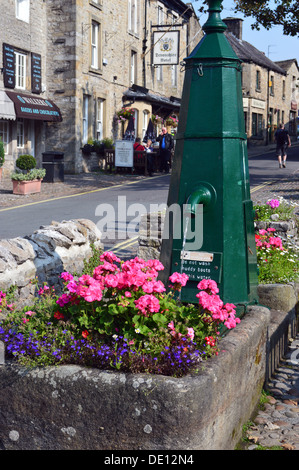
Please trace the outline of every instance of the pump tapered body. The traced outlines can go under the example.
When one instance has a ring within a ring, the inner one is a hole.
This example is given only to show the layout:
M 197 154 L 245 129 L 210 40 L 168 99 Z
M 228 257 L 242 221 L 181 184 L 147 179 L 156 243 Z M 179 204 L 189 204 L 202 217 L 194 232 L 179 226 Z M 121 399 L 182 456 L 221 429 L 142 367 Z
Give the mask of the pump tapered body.
M 226 26 L 220 18 L 221 0 L 210 0 L 209 5 L 209 18 L 203 28 L 206 34 L 185 62 L 185 77 L 182 98 L 178 131 L 168 199 L 168 208 L 165 221 L 168 237 L 163 239 L 160 259 L 166 268 L 161 278 L 165 283 L 173 272 L 184 272 L 189 275 L 189 281 L 182 291 L 180 300 L 196 303 L 197 285 L 202 278 L 213 279 L 217 282 L 223 301 L 238 304 L 257 303 L 257 268 L 252 203 L 250 196 L 246 133 L 245 134 L 241 79 L 241 62 L 232 49 L 224 33 Z M 181 207 L 180 214 L 171 219 L 172 209 L 175 205 Z M 188 224 L 187 245 L 183 235 L 188 220 Z M 202 222 L 200 228 L 196 221 L 199 215 Z

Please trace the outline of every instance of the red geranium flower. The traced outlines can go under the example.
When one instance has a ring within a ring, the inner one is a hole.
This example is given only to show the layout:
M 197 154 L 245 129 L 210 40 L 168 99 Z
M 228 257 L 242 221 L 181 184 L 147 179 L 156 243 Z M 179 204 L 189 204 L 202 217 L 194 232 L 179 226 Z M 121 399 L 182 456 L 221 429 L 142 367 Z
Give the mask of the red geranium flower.
M 54 318 L 58 319 L 56 320 L 64 319 L 64 316 L 61 312 L 57 311 L 54 313 Z

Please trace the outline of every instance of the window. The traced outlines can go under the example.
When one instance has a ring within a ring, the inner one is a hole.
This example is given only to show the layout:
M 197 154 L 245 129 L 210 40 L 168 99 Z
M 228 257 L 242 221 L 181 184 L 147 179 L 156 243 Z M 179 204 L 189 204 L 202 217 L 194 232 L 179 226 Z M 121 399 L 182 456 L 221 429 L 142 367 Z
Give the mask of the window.
M 282 99 L 285 100 L 285 91 L 286 87 L 285 80 L 283 80 L 282 85 Z
M 137 58 L 137 54 L 135 51 L 131 51 L 130 66 L 130 83 L 131 85 L 137 82 L 137 63 L 136 65 Z
M 280 111 L 281 110 L 277 109 L 277 127 L 279 127 L 280 121 Z
M 135 138 L 138 134 L 137 135 L 138 130 L 137 126 L 138 124 L 138 110 L 134 109 L 134 116 L 133 114 L 134 120 L 134 126 Z
M 133 33 L 137 34 L 138 30 L 137 23 L 137 0 L 128 0 L 128 30 Z
M 252 113 L 252 136 L 261 136 L 262 134 L 262 124 L 263 116 L 262 114 Z
M 177 80 L 178 74 L 177 69 L 178 71 L 178 66 L 175 64 L 174 63 L 171 67 L 171 80 L 172 86 L 177 86 Z
M 103 116 L 104 100 L 100 98 L 97 99 L 96 112 L 96 139 L 99 140 L 103 139 Z
M 18 117 L 17 124 L 17 148 L 24 148 L 24 123 L 23 119 L 19 119 Z
M 145 135 L 147 130 L 149 118 L 149 112 L 147 111 L 143 111 L 143 124 L 142 133 L 142 137 L 143 139 Z
M 256 91 L 260 91 L 261 89 L 261 73 L 258 69 L 256 72 Z
M 88 128 L 89 124 L 88 120 L 89 104 L 89 96 L 87 95 L 83 95 L 83 125 L 82 140 L 84 144 L 87 143 L 88 139 Z
M 163 78 L 162 67 L 163 66 L 159 65 L 157 67 L 157 80 L 159 81 L 163 81 Z
M 16 18 L 26 22 L 28 23 L 29 21 L 30 4 L 30 0 L 16 0 Z
M 25 89 L 26 87 L 26 55 L 18 52 L 15 52 L 15 75 L 16 85 L 15 83 L 16 88 Z
M 157 23 L 158 25 L 162 25 L 164 20 L 164 15 L 163 6 L 158 4 L 157 9 Z
M 274 75 L 271 75 L 269 85 L 270 90 L 269 91 L 271 96 L 274 96 Z
M 9 134 L 9 125 L 8 121 L 0 121 L 0 138 L 1 138 L 4 145 L 4 150 L 6 155 L 8 152 Z
M 95 69 L 99 69 L 99 23 L 92 21 L 91 32 L 91 67 Z

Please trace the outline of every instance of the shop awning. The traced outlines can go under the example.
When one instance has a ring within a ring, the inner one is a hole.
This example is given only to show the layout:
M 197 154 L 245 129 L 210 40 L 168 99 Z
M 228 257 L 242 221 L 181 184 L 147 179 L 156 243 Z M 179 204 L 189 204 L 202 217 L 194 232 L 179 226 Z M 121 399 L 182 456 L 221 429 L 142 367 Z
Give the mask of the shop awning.
M 43 98 L 38 95 L 30 95 L 8 91 L 5 92 L 12 101 L 14 105 L 16 117 L 19 118 L 32 119 L 36 120 L 61 122 L 62 118 L 60 110 L 53 101 Z
M 179 112 L 181 104 L 181 99 L 174 97 L 170 97 L 168 98 L 164 96 L 148 93 L 148 89 L 134 85 L 123 93 L 123 101 L 128 100 L 139 101 L 143 101 L 149 103 L 153 106 L 153 112 L 155 113 L 160 111 L 166 115 L 170 114 L 172 112 Z
M 16 120 L 16 115 L 14 105 L 10 98 L 6 95 L 5 91 L 0 91 L 0 119 L 9 120 Z

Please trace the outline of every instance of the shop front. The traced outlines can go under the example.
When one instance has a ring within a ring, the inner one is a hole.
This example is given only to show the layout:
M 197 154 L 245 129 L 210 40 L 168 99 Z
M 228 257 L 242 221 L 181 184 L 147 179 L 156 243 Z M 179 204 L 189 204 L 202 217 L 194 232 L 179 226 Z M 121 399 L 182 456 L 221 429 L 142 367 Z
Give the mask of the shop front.
M 0 136 L 4 144 L 5 152 L 5 162 L 3 168 L 3 172 L 4 176 L 8 176 L 14 170 L 16 158 L 21 154 L 31 154 L 36 158 L 38 166 L 41 166 L 42 160 L 42 153 L 45 149 L 45 133 L 47 122 L 61 122 L 62 118 L 60 110 L 53 101 L 39 96 L 20 93 L 14 91 L 2 90 L 0 93 Z

